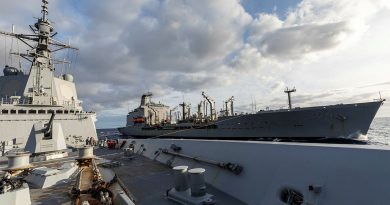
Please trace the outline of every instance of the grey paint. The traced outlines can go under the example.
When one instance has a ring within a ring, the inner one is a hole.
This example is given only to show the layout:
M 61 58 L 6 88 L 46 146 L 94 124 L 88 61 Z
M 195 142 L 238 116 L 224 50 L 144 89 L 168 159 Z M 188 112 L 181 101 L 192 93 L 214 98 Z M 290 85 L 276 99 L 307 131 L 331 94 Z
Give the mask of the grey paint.
M 388 187 L 390 180 L 388 176 L 390 172 L 390 166 L 387 162 L 390 157 L 390 148 L 370 145 L 343 145 L 292 143 L 263 142 L 234 141 L 171 139 L 128 139 L 126 146 L 135 141 L 135 151 L 142 155 L 165 164 L 169 160 L 173 161 L 172 166 L 185 165 L 192 167 L 202 167 L 208 170 L 205 174 L 206 182 L 226 193 L 231 195 L 249 204 L 258 205 L 286 205 L 279 200 L 280 189 L 287 187 L 291 187 L 303 193 L 306 203 L 320 205 L 363 205 L 367 204 L 380 205 L 385 204 L 390 194 Z M 238 176 L 214 166 L 196 161 L 177 157 L 173 158 L 163 154 L 156 156 L 155 152 L 162 148 L 168 148 L 173 144 L 182 147 L 181 153 L 197 157 L 223 162 L 231 162 L 239 164 L 244 167 L 243 172 Z M 310 184 L 321 188 L 321 193 L 315 193 L 309 190 Z M 141 152 L 141 144 L 145 150 Z
M 344 104 L 328 106 L 289 109 L 270 111 L 261 111 L 255 114 L 221 117 L 214 123 L 218 128 L 206 128 L 206 125 L 200 125 L 200 128 L 191 128 L 196 124 L 188 124 L 168 125 L 160 127 L 149 127 L 140 125 L 136 126 L 128 126 L 118 129 L 122 134 L 135 137 L 155 137 L 202 138 L 299 138 L 355 138 L 361 135 L 366 135 L 370 125 L 375 115 L 383 101 L 376 101 L 372 102 L 351 104 Z
M 95 123 L 96 119 L 96 114 L 91 112 L 84 112 L 81 105 L 82 102 L 78 99 L 73 77 L 69 74 L 57 77 L 54 75 L 55 68 L 54 64 L 55 60 L 51 57 L 54 52 L 64 49 L 78 49 L 54 39 L 55 33 L 54 28 L 48 18 L 48 1 L 42 0 L 42 16 L 30 27 L 33 33 L 27 34 L 19 34 L 0 31 L 0 34 L 13 37 L 29 45 L 32 48 L 25 54 L 19 54 L 23 57 L 28 58 L 31 62 L 31 66 L 28 74 L 21 73 L 21 68 L 14 68 L 6 67 L 4 71 L 5 76 L 0 76 L 0 141 L 6 141 L 15 140 L 17 148 L 23 148 L 32 129 L 34 124 L 39 123 L 47 123 L 50 118 L 50 112 L 57 113 L 54 123 L 57 123 L 61 128 L 69 146 L 77 146 L 80 144 L 84 144 L 84 140 L 88 137 L 97 138 Z M 35 111 L 32 113 L 28 112 L 31 110 Z

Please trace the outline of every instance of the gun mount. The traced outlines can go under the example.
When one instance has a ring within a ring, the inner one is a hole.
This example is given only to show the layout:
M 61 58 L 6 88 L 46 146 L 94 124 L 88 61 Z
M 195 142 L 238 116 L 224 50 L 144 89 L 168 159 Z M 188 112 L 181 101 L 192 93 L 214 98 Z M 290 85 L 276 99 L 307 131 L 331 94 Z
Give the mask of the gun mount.
M 46 125 L 45 123 L 44 134 L 44 139 L 52 139 L 52 132 L 53 122 L 55 117 L 55 113 L 53 112 L 48 123 Z

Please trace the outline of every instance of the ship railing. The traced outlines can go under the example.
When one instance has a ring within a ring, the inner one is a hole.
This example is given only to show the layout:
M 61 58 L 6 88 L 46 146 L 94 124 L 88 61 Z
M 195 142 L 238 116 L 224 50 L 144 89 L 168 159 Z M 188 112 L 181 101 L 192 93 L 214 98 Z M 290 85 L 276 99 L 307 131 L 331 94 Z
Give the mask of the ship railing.
M 1 100 L 0 104 L 8 104 L 13 105 L 11 104 L 15 105 L 18 104 L 25 105 L 32 104 L 31 100 L 28 98 L 22 98 L 19 96 L 13 96 L 9 97 L 5 97 L 1 98 Z
M 12 96 L 10 97 L 6 96 L 1 98 L 0 105 L 4 104 L 5 105 L 31 105 L 32 103 L 32 102 L 31 98 L 25 97 L 16 96 Z M 77 107 L 81 107 L 81 101 L 75 100 L 67 100 L 69 101 L 63 100 L 65 101 L 52 100 L 51 103 L 52 105 L 63 106 L 72 108 Z

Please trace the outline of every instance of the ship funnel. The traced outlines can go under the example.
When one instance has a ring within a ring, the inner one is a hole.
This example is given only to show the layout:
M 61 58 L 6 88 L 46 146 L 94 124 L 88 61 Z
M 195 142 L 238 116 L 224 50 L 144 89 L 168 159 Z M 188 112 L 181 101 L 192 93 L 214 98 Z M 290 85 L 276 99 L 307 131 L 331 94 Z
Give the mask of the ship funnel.
M 150 104 L 151 102 L 151 98 L 153 94 L 150 92 L 143 94 L 141 98 L 141 106 Z

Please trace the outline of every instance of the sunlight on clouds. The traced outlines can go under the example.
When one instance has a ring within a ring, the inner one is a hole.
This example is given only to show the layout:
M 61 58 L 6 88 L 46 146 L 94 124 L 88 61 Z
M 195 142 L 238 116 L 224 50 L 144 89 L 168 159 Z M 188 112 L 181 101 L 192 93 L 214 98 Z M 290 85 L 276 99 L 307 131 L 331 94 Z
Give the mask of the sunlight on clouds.
M 75 5 L 73 1 L 50 1 L 50 18 L 61 33 L 59 37 L 64 37 L 80 48 L 79 58 L 74 75 L 79 94 L 87 109 L 105 110 L 103 117 L 111 118 L 115 115 L 125 114 L 129 102 L 138 104 L 139 96 L 147 90 L 156 93 L 156 98 L 163 99 L 168 104 L 173 105 L 184 99 L 196 102 L 201 98 L 200 93 L 204 89 L 219 102 L 229 96 L 235 95 L 238 105 L 246 105 L 254 97 L 262 108 L 271 105 L 275 107 L 285 106 L 284 86 L 297 86 L 296 100 L 303 105 L 323 104 L 357 100 L 371 100 L 381 90 L 384 96 L 389 98 L 389 84 L 381 84 L 376 86 L 360 87 L 385 81 L 390 74 L 388 57 L 390 28 L 390 0 L 303 0 L 296 5 L 291 5 L 285 16 L 279 16 L 273 6 L 269 11 L 250 15 L 239 0 L 194 0 L 186 1 L 164 0 L 139 0 L 133 1 L 119 0 L 114 3 L 103 0 L 84 0 Z M 0 29 L 9 31 L 12 24 L 16 24 L 19 29 L 33 22 L 31 15 L 39 16 L 40 2 L 36 1 L 30 5 L 21 0 L 3 0 L 0 10 L 3 16 L 0 20 Z M 4 56 L 4 46 L 0 42 L 0 55 Z M 0 65 L 4 65 L 4 58 L 0 58 Z M 390 109 L 383 110 L 390 116 Z

